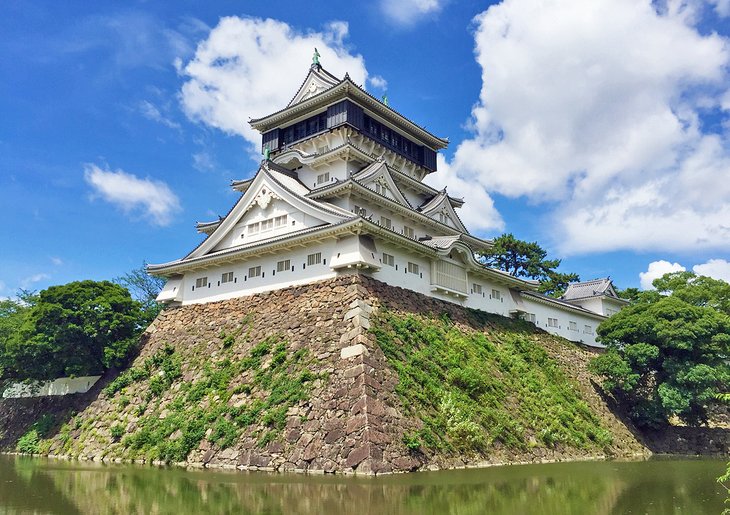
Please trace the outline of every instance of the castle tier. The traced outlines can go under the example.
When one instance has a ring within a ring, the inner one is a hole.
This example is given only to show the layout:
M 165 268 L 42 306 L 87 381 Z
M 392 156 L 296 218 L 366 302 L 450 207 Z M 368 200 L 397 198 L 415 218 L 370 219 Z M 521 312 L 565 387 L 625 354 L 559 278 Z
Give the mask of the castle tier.
M 475 252 L 490 248 L 492 242 L 471 236 L 456 212 L 464 202 L 423 183 L 425 175 L 437 172 L 437 151 L 446 147 L 449 141 L 433 135 L 354 83 L 347 75 L 339 80 L 315 62 L 291 102 L 282 110 L 249 123 L 262 134 L 262 150 L 265 157 L 253 179 L 232 182 L 232 188 L 242 194 L 227 215 L 219 220 L 197 224 L 198 231 L 208 236 L 185 257 L 167 263 L 148 266 L 148 272 L 168 279 L 157 300 L 164 303 L 185 304 L 215 301 L 324 280 L 343 274 L 364 273 L 386 283 L 496 314 L 521 317 L 550 332 L 596 347 L 595 328 L 608 314 L 605 305 L 617 310 L 623 304 L 610 287 L 601 289 L 598 302 L 583 296 L 578 301 L 552 299 L 536 293 L 538 283 L 483 266 L 475 257 Z

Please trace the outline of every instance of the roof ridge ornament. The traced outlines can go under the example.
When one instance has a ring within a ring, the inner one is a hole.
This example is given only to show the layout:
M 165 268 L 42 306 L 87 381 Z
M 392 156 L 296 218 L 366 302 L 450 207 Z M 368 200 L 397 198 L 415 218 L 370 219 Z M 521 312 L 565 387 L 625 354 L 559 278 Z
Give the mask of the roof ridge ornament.
M 381 98 L 381 101 L 385 106 L 389 106 L 388 97 L 387 92 L 383 94 Z
M 312 67 L 321 67 L 320 60 L 319 60 L 321 56 L 316 47 L 314 49 L 314 53 L 312 57 Z

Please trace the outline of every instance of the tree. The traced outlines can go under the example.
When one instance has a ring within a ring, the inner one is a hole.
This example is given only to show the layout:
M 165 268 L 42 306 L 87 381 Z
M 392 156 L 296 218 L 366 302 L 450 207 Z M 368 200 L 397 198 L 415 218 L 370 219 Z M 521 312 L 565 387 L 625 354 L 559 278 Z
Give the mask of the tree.
M 708 406 L 727 390 L 730 379 L 728 360 L 730 348 L 730 316 L 718 308 L 725 289 L 713 279 L 698 277 L 691 273 L 667 274 L 654 282 L 655 287 L 663 292 L 649 291 L 638 294 L 634 303 L 603 322 L 598 328 L 598 340 L 607 345 L 607 352 L 591 361 L 591 369 L 602 377 L 602 387 L 622 403 L 639 426 L 657 427 L 667 424 L 670 417 L 676 416 L 689 424 L 695 425 L 706 421 Z
M 539 291 L 551 295 L 558 296 L 564 292 L 568 284 L 579 280 L 579 275 L 572 273 L 562 273 L 555 271 L 561 264 L 561 259 L 546 259 L 548 253 L 536 242 L 528 242 L 515 238 L 513 234 L 508 233 L 495 238 L 491 249 L 481 254 L 481 260 L 485 265 L 505 271 L 514 276 L 540 280 L 541 284 Z
M 151 322 L 163 307 L 156 300 L 156 298 L 164 286 L 166 282 L 164 278 L 152 276 L 146 272 L 146 262 L 143 262 L 142 266 L 127 273 L 123 276 L 113 279 L 114 282 L 126 288 L 131 293 L 132 297 L 140 303 L 148 321 Z
M 5 376 L 23 379 L 27 378 L 42 380 L 68 376 L 94 375 L 103 373 L 106 369 L 123 364 L 137 343 L 138 337 L 144 326 L 144 319 L 140 306 L 122 286 L 107 281 L 97 282 L 87 280 L 49 288 L 40 292 L 36 301 L 25 314 L 21 324 L 5 342 Z
M 0 301 L 0 380 L 4 377 L 5 371 L 11 368 L 12 361 L 10 359 L 7 352 L 7 343 L 21 328 L 31 307 L 37 302 L 37 293 L 26 290 L 20 290 L 15 299 L 6 299 Z

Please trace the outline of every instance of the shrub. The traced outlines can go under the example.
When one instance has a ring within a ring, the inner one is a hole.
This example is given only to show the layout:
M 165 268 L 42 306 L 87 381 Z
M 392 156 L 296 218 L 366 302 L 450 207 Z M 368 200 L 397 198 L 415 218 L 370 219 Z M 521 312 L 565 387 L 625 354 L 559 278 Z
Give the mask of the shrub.
M 39 454 L 39 446 L 40 438 L 38 433 L 35 429 L 31 429 L 31 430 L 24 434 L 18 441 L 15 449 L 19 452 L 29 454 Z
M 125 432 L 125 428 L 120 424 L 116 424 L 110 428 L 110 434 L 112 438 L 114 441 L 118 441 L 124 436 Z

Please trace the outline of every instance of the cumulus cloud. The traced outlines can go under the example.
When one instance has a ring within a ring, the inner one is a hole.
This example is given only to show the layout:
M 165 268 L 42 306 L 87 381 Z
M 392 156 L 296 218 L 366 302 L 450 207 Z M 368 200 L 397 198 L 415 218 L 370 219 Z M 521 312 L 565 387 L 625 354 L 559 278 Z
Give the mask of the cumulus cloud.
M 653 289 L 652 283 L 655 279 L 659 278 L 668 273 L 685 271 L 687 269 L 678 263 L 673 263 L 663 260 L 659 260 L 650 263 L 646 272 L 640 272 L 640 284 L 642 289 L 646 290 Z
M 95 164 L 86 164 L 84 172 L 84 178 L 94 191 L 96 195 L 122 209 L 126 214 L 141 214 L 154 224 L 162 226 L 167 225 L 171 222 L 174 214 L 180 210 L 179 199 L 164 182 L 147 178 L 143 179 L 122 170 L 111 171 L 102 169 Z
M 456 212 L 469 230 L 500 231 L 505 227 L 503 219 L 497 210 L 491 197 L 481 188 L 476 188 L 455 173 L 455 169 L 451 167 L 441 154 L 437 154 L 437 166 L 438 172 L 427 176 L 425 180 L 429 185 L 439 190 L 445 187 L 450 195 L 465 200 L 465 205 Z
M 725 133 L 709 134 L 703 126 L 702 118 L 710 109 L 715 116 L 728 116 L 719 109 L 725 92 L 730 50 L 727 40 L 715 33 L 702 35 L 696 27 L 698 3 L 669 2 L 661 7 L 649 0 L 503 0 L 475 18 L 476 59 L 482 70 L 482 89 L 470 123 L 474 135 L 460 144 L 451 163 L 454 175 L 468 185 L 510 197 L 521 197 L 550 206 L 550 234 L 561 253 L 570 254 L 623 249 L 680 250 L 701 248 L 730 249 L 730 181 L 718 181 L 730 168 L 730 142 Z
M 387 88 L 387 81 L 382 77 L 378 75 L 368 77 L 368 83 L 372 86 L 377 89 L 384 90 Z
M 721 280 L 730 283 L 730 262 L 724 259 L 711 259 L 704 263 L 693 266 L 692 271 L 698 275 L 706 276 Z
M 380 0 L 380 11 L 393 23 L 400 26 L 409 27 L 413 25 L 428 15 L 440 12 L 446 2 L 443 0 Z
M 315 46 L 321 54 L 320 61 L 327 70 L 339 77 L 348 73 L 355 82 L 364 85 L 368 75 L 362 56 L 350 54 L 344 42 L 348 34 L 348 25 L 344 22 L 331 22 L 320 32 L 299 32 L 286 23 L 272 19 L 224 17 L 198 46 L 193 58 L 185 64 L 180 64 L 180 72 L 186 79 L 181 91 L 182 106 L 188 117 L 231 134 L 241 135 L 250 142 L 253 153 L 260 145 L 260 134 L 249 127 L 248 120 L 271 114 L 286 105 L 294 95 L 296 88 L 307 73 Z

